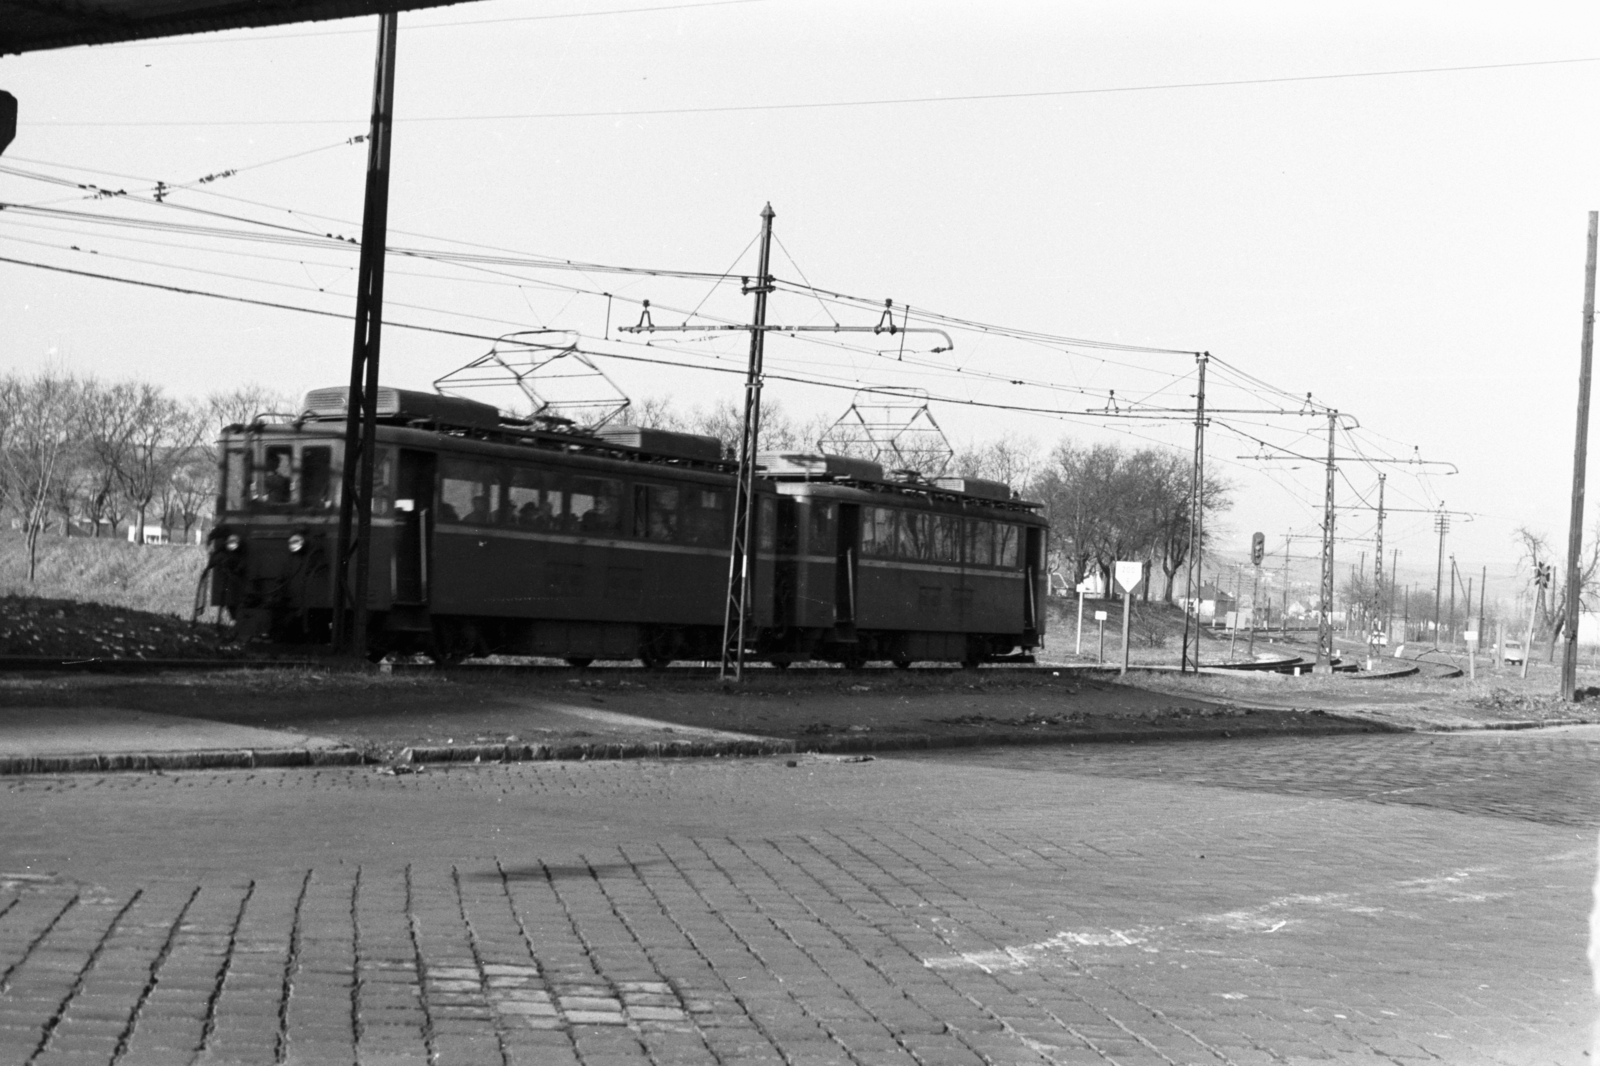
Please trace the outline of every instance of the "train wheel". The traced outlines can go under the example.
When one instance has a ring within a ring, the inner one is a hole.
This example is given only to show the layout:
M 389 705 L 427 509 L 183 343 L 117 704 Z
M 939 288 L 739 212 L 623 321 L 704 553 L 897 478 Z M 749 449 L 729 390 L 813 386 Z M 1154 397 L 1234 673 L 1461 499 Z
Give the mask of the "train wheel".
M 593 657 L 583 656 L 575 656 L 564 659 L 568 665 L 578 669 L 586 668 L 591 665 L 594 660 Z

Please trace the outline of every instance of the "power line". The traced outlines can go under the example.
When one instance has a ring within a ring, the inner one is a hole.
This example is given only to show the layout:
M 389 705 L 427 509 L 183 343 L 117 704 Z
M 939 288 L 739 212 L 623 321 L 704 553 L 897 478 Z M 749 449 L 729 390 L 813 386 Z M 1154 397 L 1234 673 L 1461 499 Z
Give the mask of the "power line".
M 470 20 L 405 25 L 400 28 L 407 35 L 414 31 L 594 17 L 662 12 L 766 2 L 766 0 L 702 0 L 697 2 L 630 8 Z M 280 40 L 357 35 L 372 36 L 369 28 L 345 30 L 334 30 L 222 37 L 217 36 L 193 37 L 173 40 L 162 39 L 159 46 L 252 43 Z M 148 47 L 158 45 L 153 40 L 116 42 L 119 47 Z
M 1599 56 L 1511 62 L 1204 81 L 1013 92 L 760 104 L 742 104 L 683 107 L 491 114 L 396 117 L 395 122 L 422 123 L 603 118 L 820 110 L 1037 99 L 1303 83 L 1374 78 L 1560 66 L 1600 62 Z M 36 121 L 28 125 L 63 127 L 216 127 L 350 124 L 353 118 L 331 119 L 90 121 Z

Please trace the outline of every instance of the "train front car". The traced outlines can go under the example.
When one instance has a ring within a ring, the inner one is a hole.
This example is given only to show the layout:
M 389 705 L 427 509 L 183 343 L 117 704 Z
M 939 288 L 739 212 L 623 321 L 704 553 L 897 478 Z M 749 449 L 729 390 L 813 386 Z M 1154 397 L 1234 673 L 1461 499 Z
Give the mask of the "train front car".
M 503 419 L 493 406 L 453 397 L 383 388 L 379 394 L 371 549 L 369 655 L 419 651 L 444 660 L 494 653 L 559 657 L 574 663 L 635 658 L 656 666 L 678 658 L 715 658 L 720 648 L 734 480 L 716 439 L 618 426 L 591 433 L 553 424 L 531 425 Z M 345 389 L 326 389 L 308 395 L 305 413 L 292 424 L 231 427 L 225 435 L 223 487 L 213 545 L 213 602 L 228 609 L 244 636 L 312 645 L 329 640 L 335 591 L 331 563 L 337 526 Z M 757 565 L 758 625 L 770 624 L 771 565 Z
M 888 478 L 877 463 L 840 456 L 776 454 L 761 457 L 762 474 L 779 493 L 774 566 L 774 626 L 767 634 L 768 656 L 777 661 L 815 657 L 856 665 L 883 659 L 904 667 L 918 661 L 978 663 L 1028 660 L 1043 640 L 1047 526 L 1037 505 L 1016 499 L 1007 485 L 959 477 L 929 482 L 911 477 Z

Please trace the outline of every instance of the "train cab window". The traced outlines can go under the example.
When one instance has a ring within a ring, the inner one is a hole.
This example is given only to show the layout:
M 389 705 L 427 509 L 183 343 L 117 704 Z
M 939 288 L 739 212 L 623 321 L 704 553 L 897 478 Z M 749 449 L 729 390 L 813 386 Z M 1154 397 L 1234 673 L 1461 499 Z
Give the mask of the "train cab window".
M 725 491 L 692 487 L 683 492 L 680 532 L 683 543 L 705 547 L 726 547 L 729 539 L 728 520 L 728 495 Z
M 290 505 L 293 476 L 293 447 L 289 445 L 272 445 L 264 449 L 262 466 L 257 473 L 253 496 L 257 503 L 275 506 Z
M 248 475 L 247 452 L 239 448 L 230 448 L 225 452 L 223 495 L 225 511 L 240 511 L 244 509 Z
M 560 493 L 554 487 L 554 476 L 546 471 L 519 467 L 513 469 L 507 492 L 506 509 L 511 523 L 522 529 L 537 531 L 550 531 L 557 528 L 561 504 Z
M 634 491 L 634 535 L 653 540 L 671 541 L 677 539 L 679 522 L 680 491 L 673 487 L 637 485 Z
M 619 531 L 621 520 L 621 483 L 613 480 L 593 478 L 575 478 L 566 494 L 566 504 L 562 516 L 563 529 L 588 533 L 614 534 Z
M 891 508 L 877 507 L 867 508 L 863 507 L 861 515 L 861 549 L 863 554 L 883 557 L 894 555 L 896 546 L 896 522 L 897 512 Z
M 1007 523 L 998 523 L 997 530 L 996 563 L 1002 567 L 1015 568 L 1018 564 L 1018 528 L 1015 524 Z
M 834 503 L 813 498 L 809 503 L 808 551 L 813 554 L 833 554 L 836 544 L 837 507 Z
M 936 515 L 933 519 L 932 559 L 942 562 L 960 562 L 962 519 L 956 516 Z
M 302 449 L 301 458 L 300 503 L 303 508 L 321 511 L 333 509 L 335 498 L 332 471 L 332 450 L 330 446 L 307 446 Z
M 995 523 L 979 519 L 966 519 L 966 562 L 971 565 L 989 566 L 994 564 Z
M 919 559 L 930 557 L 930 515 L 914 512 L 906 512 L 900 516 L 898 527 L 899 535 L 895 554 L 902 558 Z
M 440 499 L 437 519 L 442 522 L 484 526 L 494 524 L 500 509 L 501 489 L 499 468 L 492 464 L 441 456 L 440 463 Z

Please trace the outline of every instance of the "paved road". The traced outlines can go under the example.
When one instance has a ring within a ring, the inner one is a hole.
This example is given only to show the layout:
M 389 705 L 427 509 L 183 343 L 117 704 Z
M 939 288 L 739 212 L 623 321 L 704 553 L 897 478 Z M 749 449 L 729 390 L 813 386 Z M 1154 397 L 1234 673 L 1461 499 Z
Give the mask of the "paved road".
M 9 778 L 0 787 L 0 1063 L 448 1063 L 997 1066 L 1001 1064 L 1580 1063 L 1592 1006 L 1583 954 L 1593 863 L 1600 733 L 1569 729 L 1531 734 L 1361 737 L 1000 750 L 857 763 L 826 759 L 481 766 L 400 777 L 343 769 Z

